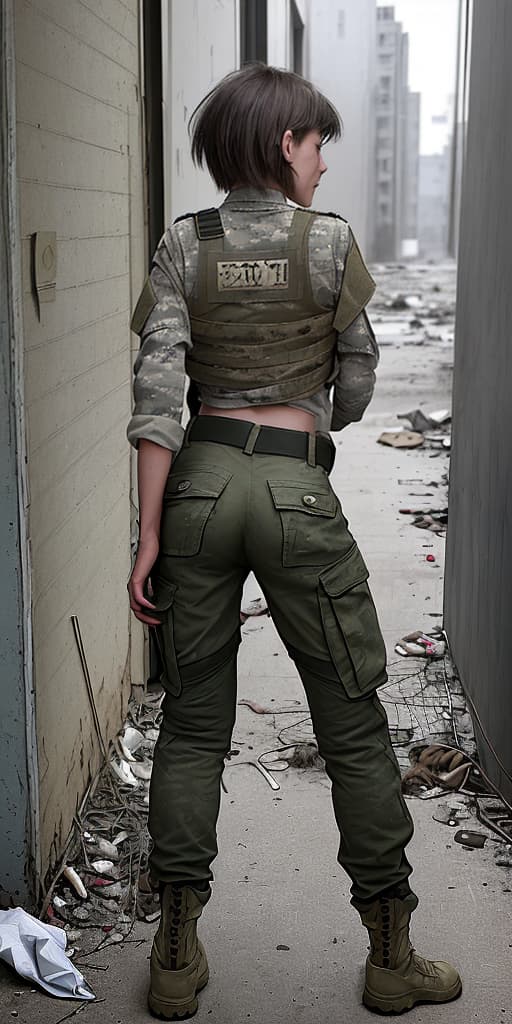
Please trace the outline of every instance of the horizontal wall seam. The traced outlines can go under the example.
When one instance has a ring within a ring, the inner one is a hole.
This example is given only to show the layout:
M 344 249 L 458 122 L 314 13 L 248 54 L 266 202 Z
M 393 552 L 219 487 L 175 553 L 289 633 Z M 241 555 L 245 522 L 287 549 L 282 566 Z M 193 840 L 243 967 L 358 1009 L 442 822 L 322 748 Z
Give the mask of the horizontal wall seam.
M 92 362 L 81 371 L 50 387 L 46 390 L 39 393 L 34 397 L 30 403 L 30 408 L 33 409 L 37 404 L 50 396 L 57 394 L 63 389 L 85 377 L 97 368 L 104 366 L 118 358 L 125 353 L 129 353 L 129 342 L 123 341 L 122 345 L 103 359 Z
M 68 420 L 60 427 L 42 441 L 39 445 L 32 447 L 31 452 L 32 459 L 35 454 L 39 452 L 43 445 L 56 438 L 67 431 L 70 425 L 77 422 L 82 419 L 91 412 L 91 410 L 100 405 L 105 401 L 120 391 L 128 388 L 131 382 L 130 378 L 126 378 L 120 383 L 89 404 L 86 409 L 83 410 L 74 417 Z
M 34 611 L 59 579 L 76 559 L 81 550 L 85 548 L 91 539 L 88 535 L 79 546 L 73 549 L 73 553 L 54 577 L 48 580 L 44 588 L 36 596 L 34 593 L 33 606 Z M 102 526 L 110 519 L 117 508 L 123 502 L 128 503 L 128 493 L 121 493 L 103 515 L 103 516 L 94 523 L 95 528 Z M 63 620 L 71 610 L 71 606 L 69 606 L 57 622 L 53 624 L 52 629 L 55 629 Z M 98 571 L 96 566 L 88 582 L 90 583 L 97 577 Z M 82 596 L 84 589 L 82 586 L 83 581 L 80 579 L 79 591 Z M 127 531 L 126 535 L 128 538 L 129 532 L 129 527 L 127 523 Z
M 137 51 L 137 42 L 133 42 L 128 36 L 126 36 L 111 24 L 94 11 L 84 0 L 78 0 L 79 4 L 85 8 L 93 17 L 108 28 L 122 39 L 124 40 Z M 134 18 L 133 12 L 129 12 Z
M 24 0 L 40 18 L 42 20 L 56 27 L 62 32 L 102 58 L 103 60 L 120 68 L 134 77 L 135 73 L 132 68 L 128 67 L 121 62 L 112 57 L 109 53 L 100 49 L 50 16 L 49 14 L 38 7 L 34 0 Z
M 17 57 L 16 62 L 18 67 L 26 67 L 42 77 L 54 81 L 60 85 L 64 86 L 70 90 L 86 97 L 105 107 L 112 109 L 126 117 L 131 112 L 126 108 L 113 103 L 106 100 L 102 97 L 98 96 L 81 89 L 65 80 L 40 69 L 24 61 Z M 137 75 L 134 71 L 130 73 L 134 79 L 134 84 L 137 85 Z
M 68 185 L 64 183 L 37 178 L 19 177 L 17 181 L 27 184 L 32 184 L 49 188 L 61 188 L 69 191 L 95 193 L 104 196 L 110 195 L 131 198 L 131 191 L 121 191 L 92 186 Z
M 47 491 L 53 488 L 61 482 L 81 461 L 98 447 L 104 443 L 105 438 L 105 434 L 103 434 L 81 452 L 72 462 L 68 463 L 64 471 L 50 478 L 46 487 L 42 488 L 38 493 L 37 498 L 38 502 L 45 495 Z M 113 432 L 122 422 L 128 423 L 128 418 L 125 411 L 109 426 L 109 433 Z M 126 444 L 128 447 L 128 440 Z
M 109 152 L 121 157 L 128 158 L 128 154 L 123 152 L 118 148 L 105 146 L 91 141 L 87 139 L 75 136 L 63 131 L 42 126 L 39 122 L 34 122 L 18 117 L 17 124 L 26 126 L 39 132 L 51 135 L 97 149 L 105 152 Z
M 86 330 L 121 316 L 129 315 L 130 311 L 129 307 L 123 307 L 122 309 L 110 311 L 102 316 L 88 321 L 83 322 L 69 329 L 61 335 L 53 336 L 35 345 L 25 347 L 25 353 L 31 353 L 46 349 L 47 347 L 62 341 Z
M 103 475 L 84 496 L 78 503 L 74 503 L 72 508 L 68 514 L 62 519 L 54 521 L 50 531 L 40 538 L 37 544 L 32 543 L 32 550 L 33 560 L 35 561 L 37 555 L 44 546 L 51 538 L 53 534 L 57 534 L 60 530 L 64 528 L 69 521 L 74 518 L 76 514 L 91 498 L 105 482 L 105 478 Z M 104 473 L 111 473 L 125 460 L 130 457 L 127 442 L 114 461 L 108 463 L 106 467 L 101 466 Z

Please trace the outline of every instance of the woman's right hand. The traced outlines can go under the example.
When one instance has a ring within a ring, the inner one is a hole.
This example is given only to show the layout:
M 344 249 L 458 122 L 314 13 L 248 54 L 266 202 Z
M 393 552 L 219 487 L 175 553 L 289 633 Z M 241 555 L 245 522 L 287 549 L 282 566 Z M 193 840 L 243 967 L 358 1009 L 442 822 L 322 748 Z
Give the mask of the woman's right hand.
M 135 563 L 127 586 L 130 599 L 130 607 L 137 619 L 146 624 L 155 626 L 160 624 L 161 620 L 150 614 L 155 607 L 144 595 L 151 572 L 157 558 L 159 549 L 159 538 L 156 533 L 152 533 L 140 541 Z

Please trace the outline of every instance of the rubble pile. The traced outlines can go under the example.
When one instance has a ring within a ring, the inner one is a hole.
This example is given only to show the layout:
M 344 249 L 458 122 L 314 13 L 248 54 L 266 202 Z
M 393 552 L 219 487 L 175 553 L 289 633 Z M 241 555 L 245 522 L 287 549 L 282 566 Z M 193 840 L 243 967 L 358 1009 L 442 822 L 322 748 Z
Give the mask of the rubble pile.
M 141 703 L 131 699 L 124 728 L 117 736 L 106 762 L 91 787 L 81 813 L 77 815 L 64 862 L 54 881 L 43 906 L 41 918 L 67 930 L 68 956 L 83 953 L 84 929 L 100 929 L 107 943 L 122 942 L 130 932 L 136 919 L 153 920 L 159 915 L 158 897 L 149 884 L 147 869 L 150 836 L 147 830 L 148 796 L 154 746 L 158 736 L 161 696 L 146 695 Z

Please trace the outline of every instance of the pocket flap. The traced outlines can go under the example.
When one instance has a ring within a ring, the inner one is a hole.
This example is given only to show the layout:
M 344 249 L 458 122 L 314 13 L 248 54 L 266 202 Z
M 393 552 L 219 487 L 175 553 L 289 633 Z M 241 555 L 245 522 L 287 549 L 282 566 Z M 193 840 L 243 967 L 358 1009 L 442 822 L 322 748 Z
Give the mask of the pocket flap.
M 367 567 L 355 542 L 344 558 L 339 561 L 320 574 L 320 581 L 327 594 L 334 598 L 338 597 L 355 586 L 366 581 L 369 575 Z
M 208 469 L 200 470 L 195 469 L 187 474 L 185 470 L 175 473 L 171 472 L 166 485 L 165 496 L 173 499 L 198 498 L 216 498 L 220 496 L 233 474 L 221 474 Z
M 334 492 L 329 490 L 307 489 L 307 485 L 302 485 L 282 483 L 267 482 L 271 493 L 275 508 L 279 510 L 294 510 L 304 512 L 313 515 L 317 515 L 334 518 L 337 511 L 337 500 Z
M 155 610 L 159 613 L 164 613 L 172 606 L 177 586 L 164 579 L 157 579 L 154 585 L 154 592 L 153 596 L 148 598 L 155 607 Z

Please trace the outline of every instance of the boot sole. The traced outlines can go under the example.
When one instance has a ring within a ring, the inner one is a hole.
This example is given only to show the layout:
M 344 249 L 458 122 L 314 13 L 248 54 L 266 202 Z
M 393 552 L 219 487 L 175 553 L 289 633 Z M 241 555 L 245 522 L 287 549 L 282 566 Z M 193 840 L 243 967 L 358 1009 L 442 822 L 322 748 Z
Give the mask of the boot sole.
M 365 1007 L 373 1012 L 383 1015 L 393 1014 L 398 1015 L 406 1012 L 419 1004 L 443 1003 L 453 1001 L 461 995 L 462 985 L 460 979 L 452 989 L 441 993 L 428 993 L 428 990 L 418 990 L 407 993 L 399 997 L 384 997 L 365 987 L 362 1000 Z
M 172 1003 L 154 999 L 150 991 L 148 995 L 148 1007 L 152 1016 L 159 1020 L 170 1021 L 181 1021 L 189 1019 L 197 1013 L 198 1005 L 197 994 L 207 985 L 209 978 L 209 969 L 199 978 L 197 984 L 193 998 L 181 1004 Z

